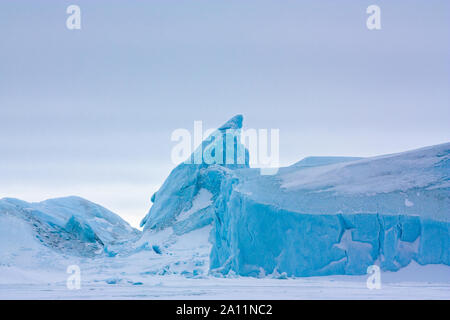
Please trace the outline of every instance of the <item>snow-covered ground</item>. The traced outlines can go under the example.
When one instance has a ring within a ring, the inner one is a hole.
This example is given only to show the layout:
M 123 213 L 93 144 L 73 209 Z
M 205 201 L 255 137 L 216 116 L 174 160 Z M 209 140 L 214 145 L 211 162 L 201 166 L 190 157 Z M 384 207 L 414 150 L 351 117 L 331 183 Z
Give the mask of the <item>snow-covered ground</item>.
M 380 290 L 375 289 L 369 290 L 366 286 L 367 276 L 337 276 L 315 277 L 288 279 L 273 279 L 267 278 L 261 279 L 245 277 L 227 278 L 220 278 L 209 276 L 194 279 L 182 276 L 160 275 L 139 275 L 135 274 L 123 275 L 114 282 L 108 273 L 96 273 L 96 268 L 84 272 L 81 266 L 81 288 L 77 290 L 71 290 L 67 289 L 65 280 L 67 276 L 63 269 L 59 274 L 44 273 L 37 271 L 26 276 L 35 276 L 26 283 L 13 283 L 20 273 L 18 269 L 1 268 L 0 299 L 450 299 L 450 267 L 437 265 L 420 266 L 414 264 L 397 272 L 389 272 L 381 273 L 382 286 Z M 4 280 L 11 276 L 10 282 Z
M 414 262 L 407 267 L 396 272 L 381 272 L 382 288 L 369 290 L 366 285 L 369 275 L 357 276 L 332 276 L 293 278 L 284 279 L 279 274 L 268 275 L 264 278 L 238 277 L 231 273 L 226 277 L 209 271 L 209 257 L 211 245 L 208 241 L 211 225 L 180 236 L 175 234 L 169 227 L 161 232 L 149 232 L 132 245 L 133 251 L 120 253 L 115 256 L 99 255 L 92 257 L 80 257 L 58 253 L 44 246 L 24 232 L 21 237 L 15 237 L 16 241 L 9 242 L 3 237 L 0 268 L 0 299 L 381 299 L 450 299 L 450 267 L 443 265 L 431 265 L 421 266 Z M 67 281 L 71 275 L 66 272 L 69 265 L 78 265 L 80 270 L 81 289 L 68 290 Z M 6 237 L 7 233 L 4 229 L 2 234 Z M 149 247 L 148 243 L 155 244 Z

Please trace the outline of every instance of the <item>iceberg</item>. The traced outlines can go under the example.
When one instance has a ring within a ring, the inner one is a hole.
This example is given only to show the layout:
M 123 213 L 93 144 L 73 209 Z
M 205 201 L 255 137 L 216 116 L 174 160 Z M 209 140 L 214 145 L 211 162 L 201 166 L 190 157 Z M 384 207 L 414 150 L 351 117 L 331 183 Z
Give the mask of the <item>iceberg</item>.
M 293 276 L 350 275 L 365 274 L 369 266 L 376 264 L 383 270 L 396 271 L 414 261 L 420 264 L 439 264 L 450 265 L 450 142 L 412 151 L 369 158 L 347 157 L 309 157 L 288 167 L 282 168 L 274 175 L 261 175 L 258 168 L 249 168 L 247 151 L 244 165 L 232 165 L 221 163 L 182 163 L 173 170 L 160 189 L 152 197 L 153 205 L 141 224 L 146 235 L 170 229 L 177 235 L 182 235 L 207 226 L 211 226 L 210 272 L 214 274 L 236 274 L 244 276 L 279 275 Z M 227 128 L 242 130 L 242 116 L 238 115 L 219 128 L 213 136 L 224 135 Z M 213 139 L 207 138 L 191 158 L 206 148 L 214 149 Z M 233 146 L 226 145 L 225 152 L 245 148 L 237 138 Z
M 375 296 L 386 298 L 447 298 L 450 260 L 450 143 L 394 154 L 368 158 L 352 157 L 309 157 L 279 170 L 273 175 L 262 175 L 260 169 L 250 167 L 248 151 L 235 134 L 242 129 L 243 117 L 238 115 L 219 128 L 200 145 L 186 161 L 175 167 L 161 187 L 151 198 L 153 205 L 142 221 L 143 232 L 136 230 L 114 213 L 99 205 L 78 197 L 57 198 L 35 203 L 9 198 L 0 199 L 0 273 L 0 296 L 7 298 L 117 298 L 205 297 L 210 298 L 312 298 L 374 298 L 373 292 L 364 288 L 368 268 L 377 264 L 383 271 L 383 292 Z M 65 290 L 72 266 L 79 267 L 82 283 L 80 291 Z M 212 157 L 203 162 L 205 149 Z M 234 141 L 230 144 L 222 144 L 224 140 Z M 325 276 L 318 278 L 302 278 L 310 276 Z M 228 137 L 229 128 L 235 133 Z M 225 161 L 232 157 L 236 163 Z
M 77 197 L 58 198 L 35 203 L 9 198 L 0 199 L 0 266 L 25 266 L 29 269 L 46 269 L 49 262 L 61 266 L 71 261 L 88 260 L 111 279 L 123 276 L 113 271 L 125 265 L 140 276 L 178 274 L 186 277 L 223 276 L 242 276 L 284 278 L 289 277 L 366 274 L 368 266 L 377 265 L 384 271 L 396 271 L 410 265 L 450 264 L 450 143 L 442 144 L 400 153 L 367 158 L 353 157 L 308 157 L 271 175 L 262 175 L 259 169 L 249 167 L 249 153 L 239 138 L 244 117 L 237 115 L 213 132 L 186 161 L 175 167 L 161 187 L 151 198 L 153 204 L 141 223 L 144 232 L 136 230 L 114 213 L 90 201 Z M 211 156 L 205 160 L 205 151 Z

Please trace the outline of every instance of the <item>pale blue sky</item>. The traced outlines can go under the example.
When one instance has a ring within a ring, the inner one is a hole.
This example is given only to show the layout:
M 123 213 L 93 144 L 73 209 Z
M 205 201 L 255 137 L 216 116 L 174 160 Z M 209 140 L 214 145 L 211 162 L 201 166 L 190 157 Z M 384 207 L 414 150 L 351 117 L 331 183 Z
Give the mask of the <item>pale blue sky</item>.
M 172 131 L 178 128 L 193 129 L 193 120 L 203 120 L 205 127 L 216 127 L 238 112 L 244 115 L 244 126 L 254 128 L 280 128 L 280 161 L 285 166 L 309 155 L 339 155 L 368 156 L 401 151 L 450 141 L 450 1 L 312 1 L 191 0 L 187 1 L 35 1 L 1 1 L 0 9 L 0 197 L 9 196 L 31 201 L 66 195 L 78 195 L 99 203 L 118 213 L 136 226 L 150 206 L 150 197 L 167 176 L 173 165 L 170 156 Z M 381 6 L 382 31 L 369 31 L 366 27 L 366 7 L 372 4 Z M 65 28 L 68 4 L 80 5 L 82 13 L 82 29 L 71 31 Z

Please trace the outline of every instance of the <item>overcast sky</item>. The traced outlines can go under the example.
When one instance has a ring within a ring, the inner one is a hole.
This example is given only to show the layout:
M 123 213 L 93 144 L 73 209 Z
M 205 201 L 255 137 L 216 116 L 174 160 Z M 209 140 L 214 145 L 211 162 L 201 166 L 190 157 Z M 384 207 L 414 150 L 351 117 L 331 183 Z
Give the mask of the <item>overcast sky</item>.
M 179 127 L 193 130 L 193 120 L 202 120 L 205 128 L 217 127 L 237 113 L 244 114 L 244 126 L 248 128 L 280 128 L 280 164 L 288 165 L 310 155 L 369 156 L 397 152 L 450 141 L 450 1 L 357 1 L 201 0 L 179 1 L 51 1 L 35 0 L 30 1 L 0 1 L 0 197 L 14 197 L 29 201 L 38 201 L 53 197 L 78 195 L 105 206 L 136 226 L 150 208 L 150 196 L 162 183 L 174 166 L 171 160 L 171 132 Z M 381 30 L 369 31 L 366 27 L 366 7 L 375 3 L 381 7 Z M 81 30 L 68 30 L 66 9 L 72 3 L 81 7 Z

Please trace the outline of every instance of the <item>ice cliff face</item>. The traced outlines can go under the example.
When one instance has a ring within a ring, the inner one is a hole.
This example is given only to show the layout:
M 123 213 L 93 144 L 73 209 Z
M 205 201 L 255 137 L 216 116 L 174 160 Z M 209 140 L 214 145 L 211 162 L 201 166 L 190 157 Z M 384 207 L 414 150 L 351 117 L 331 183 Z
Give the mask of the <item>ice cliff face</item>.
M 78 197 L 68 197 L 48 200 L 37 203 L 30 203 L 16 199 L 6 198 L 0 200 L 0 224 L 3 230 L 0 237 L 5 244 L 12 239 L 16 242 L 23 242 L 20 247 L 27 248 L 37 248 L 38 244 L 63 254 L 91 257 L 108 252 L 109 248 L 137 238 L 140 233 L 114 213 L 94 203 Z
M 211 224 L 212 230 L 209 238 L 212 246 L 210 257 L 210 270 L 214 273 L 234 273 L 246 276 L 275 275 L 304 276 L 340 274 L 365 274 L 369 265 L 378 264 L 384 270 L 396 271 L 414 260 L 421 264 L 450 264 L 450 235 L 450 143 L 407 152 L 371 158 L 321 157 L 307 158 L 289 167 L 281 168 L 277 174 L 272 176 L 260 176 L 259 169 L 248 168 L 248 156 L 244 165 L 230 166 L 219 164 L 182 164 L 175 168 L 153 199 L 154 203 L 150 211 L 141 223 L 146 233 L 171 228 L 175 234 L 182 235 Z M 242 128 L 242 117 L 237 116 L 222 127 Z M 209 147 L 207 140 L 202 147 Z

